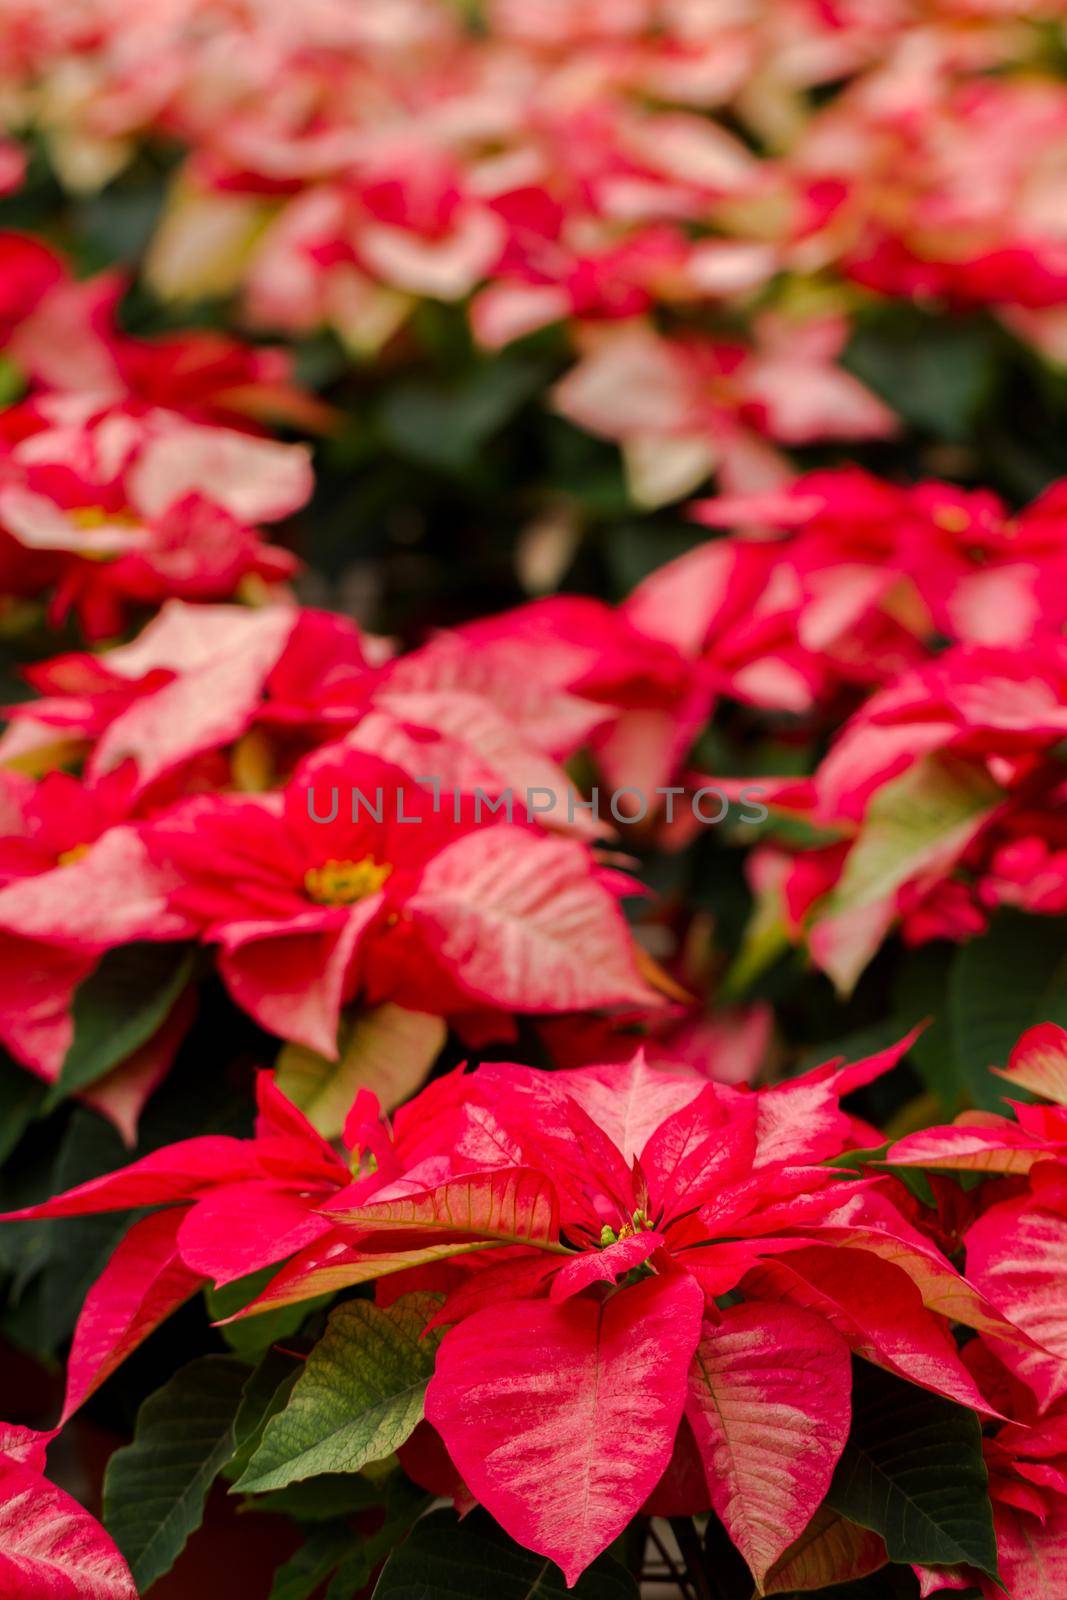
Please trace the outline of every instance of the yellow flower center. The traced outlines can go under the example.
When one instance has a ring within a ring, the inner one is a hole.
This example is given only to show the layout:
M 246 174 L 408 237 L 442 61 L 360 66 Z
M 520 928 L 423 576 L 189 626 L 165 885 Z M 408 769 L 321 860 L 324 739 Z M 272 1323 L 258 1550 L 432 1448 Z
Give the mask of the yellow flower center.
M 622 1240 L 632 1237 L 640 1232 L 652 1230 L 651 1220 L 643 1210 L 638 1210 L 633 1213 L 631 1221 L 622 1223 L 617 1230 L 608 1224 L 603 1225 L 599 1242 L 602 1249 Z
M 86 506 L 71 509 L 68 514 L 71 522 L 81 530 L 92 531 L 107 527 L 123 527 L 136 528 L 140 519 L 128 511 L 109 512 L 102 506 Z M 117 549 L 97 548 L 85 548 L 78 552 L 80 559 L 100 563 L 106 563 L 116 560 L 121 552 Z
M 68 514 L 72 523 L 80 529 L 89 530 L 108 525 L 136 526 L 139 519 L 130 511 L 108 511 L 102 506 L 84 506 L 71 509 Z
M 86 842 L 77 844 L 57 856 L 57 865 L 65 867 L 74 864 L 79 861 L 88 853 L 91 845 Z
M 972 517 L 966 509 L 960 506 L 947 505 L 939 507 L 934 511 L 933 518 L 935 525 L 947 532 L 957 534 L 965 532 L 972 525 Z
M 370 854 L 358 861 L 330 859 L 319 867 L 311 867 L 305 874 L 305 889 L 310 898 L 324 905 L 336 906 L 352 904 L 378 892 L 393 870 L 390 863 L 378 863 Z

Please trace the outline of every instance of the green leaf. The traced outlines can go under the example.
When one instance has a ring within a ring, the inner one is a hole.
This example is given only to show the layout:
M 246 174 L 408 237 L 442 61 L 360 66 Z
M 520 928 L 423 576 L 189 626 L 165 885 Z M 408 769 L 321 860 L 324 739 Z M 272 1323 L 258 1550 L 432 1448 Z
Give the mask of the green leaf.
M 268 1600 L 309 1600 L 335 1571 L 351 1549 L 354 1534 L 348 1524 L 334 1521 L 314 1530 L 295 1555 L 276 1572 Z
M 146 943 L 125 946 L 107 952 L 89 978 L 78 987 L 73 1002 L 74 1035 L 52 1095 L 53 1103 L 94 1083 L 133 1054 L 155 1034 L 192 977 L 196 952 L 191 948 Z
M 0 1163 L 4 1163 L 17 1145 L 25 1131 L 40 1112 L 46 1094 L 41 1080 L 0 1051 Z
M 389 1559 L 374 1590 L 373 1600 L 637 1600 L 638 1590 L 634 1580 L 621 1565 L 605 1554 L 598 1558 L 570 1590 L 565 1585 L 561 1572 L 553 1562 L 518 1545 L 484 1513 L 476 1512 L 460 1523 L 451 1511 L 434 1512 L 418 1522 L 406 1540 Z
M 992 330 L 980 321 L 929 316 L 900 306 L 873 318 L 853 336 L 842 363 L 910 424 L 952 441 L 966 440 L 991 391 L 996 375 L 996 348 Z
M 235 1421 L 247 1377 L 247 1368 L 233 1357 L 207 1356 L 187 1366 L 141 1406 L 133 1442 L 110 1457 L 104 1487 L 104 1521 L 128 1561 L 139 1592 L 146 1589 L 171 1568 L 191 1535 L 201 1524 L 207 1495 L 214 1479 L 233 1453 Z
M 967 1564 L 996 1577 L 997 1552 L 978 1417 L 973 1413 L 859 1361 L 854 1366 L 853 1427 L 825 1503 L 851 1521 L 876 1532 L 884 1539 L 891 1562 L 940 1566 Z
M 259 1444 L 268 1421 L 285 1407 L 302 1369 L 301 1360 L 280 1351 L 268 1350 L 245 1382 L 240 1404 L 234 1420 L 234 1451 L 222 1470 L 228 1479 L 235 1481 L 240 1477 Z
M 946 942 L 937 942 L 905 953 L 896 974 L 893 991 L 894 1015 L 899 1026 L 898 1036 L 923 1018 L 930 1018 L 930 1023 L 910 1049 L 908 1059 L 927 1089 L 936 1096 L 942 1107 L 942 1120 L 948 1120 L 962 1109 L 968 1098 L 967 1075 L 958 1059 L 946 1003 L 952 964 L 959 950 Z
M 948 1009 L 956 1056 L 971 1097 L 980 1108 L 1000 1108 L 1007 1086 L 990 1074 L 989 1067 L 1006 1065 L 1011 1049 L 1022 1032 L 1037 1022 L 1051 1021 L 1067 1027 L 1067 918 L 1031 917 L 1014 911 L 1000 914 L 986 934 L 959 949 L 953 965 L 948 996 Z
M 0 408 L 7 408 L 17 400 L 27 387 L 25 377 L 18 365 L 5 355 L 0 355 Z
M 112 185 L 80 200 L 77 209 L 77 223 L 86 245 L 99 256 L 102 265 L 115 266 L 119 261 L 128 262 L 134 269 L 148 248 L 160 215 L 163 199 L 163 188 L 157 181 L 129 187 Z
M 421 1086 L 446 1039 L 447 1027 L 440 1017 L 387 1003 L 359 1016 L 342 1030 L 340 1058 L 333 1062 L 307 1048 L 292 1044 L 285 1045 L 277 1060 L 276 1085 L 307 1117 L 324 1138 L 334 1140 L 341 1135 L 346 1117 L 360 1088 L 372 1089 L 387 1114 Z
M 296 1512 L 288 1509 L 287 1501 L 301 1490 L 306 1498 L 318 1493 L 325 1484 L 345 1483 L 362 1491 L 359 1505 L 338 1503 L 337 1508 L 310 1534 L 305 1545 L 277 1576 L 269 1600 L 305 1600 L 330 1578 L 325 1600 L 350 1600 L 364 1591 L 375 1569 L 407 1533 L 417 1516 L 426 1508 L 430 1498 L 397 1472 L 392 1475 L 384 1489 L 352 1475 L 346 1479 L 319 1479 L 276 1492 L 255 1503 L 257 1509 L 287 1511 L 303 1518 L 310 1514 L 303 1504 Z M 356 1509 L 364 1509 L 373 1504 L 381 1513 L 381 1523 L 373 1534 L 354 1534 L 350 1523 L 340 1520 Z M 322 1497 L 326 1501 L 337 1498 L 335 1486 L 332 1493 Z
M 304 1522 L 319 1523 L 344 1517 L 350 1517 L 373 1506 L 380 1506 L 382 1498 L 382 1487 L 359 1473 L 349 1474 L 329 1474 L 295 1482 L 280 1490 L 270 1491 L 247 1502 L 259 1512 L 283 1514 Z
M 327 1588 L 324 1600 L 356 1600 L 363 1595 L 375 1571 L 408 1534 L 413 1524 L 430 1503 L 430 1497 L 399 1477 L 391 1483 L 382 1526 L 372 1534 L 361 1538 L 351 1546 Z
M 357 1472 L 367 1463 L 391 1454 L 411 1433 L 423 1416 L 424 1391 L 432 1371 L 439 1334 L 422 1337 L 427 1322 L 439 1305 L 438 1297 L 421 1294 L 406 1296 L 385 1310 L 366 1300 L 354 1300 L 338 1307 L 330 1317 L 325 1335 L 311 1353 L 285 1410 L 270 1420 L 261 1443 L 235 1489 L 250 1492 L 281 1488 L 294 1481 L 329 1472 Z
M 385 396 L 380 413 L 382 428 L 391 447 L 410 459 L 451 472 L 461 472 L 475 465 L 481 449 L 541 387 L 546 376 L 542 363 L 514 353 L 482 362 L 456 379 L 413 379 L 401 381 Z

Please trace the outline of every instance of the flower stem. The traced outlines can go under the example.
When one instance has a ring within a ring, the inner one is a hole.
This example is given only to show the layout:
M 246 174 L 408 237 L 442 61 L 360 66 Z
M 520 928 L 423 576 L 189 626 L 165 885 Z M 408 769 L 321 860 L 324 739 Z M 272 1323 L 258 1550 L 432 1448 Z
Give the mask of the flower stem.
M 686 1574 L 690 1587 L 698 1600 L 717 1600 L 705 1564 L 702 1544 L 692 1519 L 688 1517 L 671 1517 L 669 1522 L 686 1565 Z

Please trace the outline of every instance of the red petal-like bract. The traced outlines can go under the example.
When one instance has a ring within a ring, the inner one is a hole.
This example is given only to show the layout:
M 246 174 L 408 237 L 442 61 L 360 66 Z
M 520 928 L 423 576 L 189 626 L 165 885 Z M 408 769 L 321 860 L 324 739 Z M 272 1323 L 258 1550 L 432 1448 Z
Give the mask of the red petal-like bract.
M 663 1504 L 713 1505 L 760 1583 L 797 1559 L 789 1553 L 822 1501 L 848 1430 L 850 1351 L 990 1417 L 997 1417 L 959 1355 L 950 1324 L 968 1324 L 1027 1360 L 1045 1359 L 950 1263 L 893 1199 L 904 1195 L 891 1177 L 846 1175 L 818 1165 L 856 1137 L 840 1098 L 890 1067 L 900 1048 L 846 1068 L 830 1064 L 774 1090 L 751 1092 L 718 1086 L 692 1070 L 650 1067 L 643 1058 L 553 1073 L 498 1062 L 440 1077 L 384 1124 L 369 1096 L 347 1129 L 358 1176 L 263 1073 L 254 1139 L 192 1139 L 54 1199 L 32 1214 L 62 1215 L 156 1202 L 169 1206 L 134 1226 L 87 1300 L 72 1347 L 67 1417 L 164 1316 L 209 1278 L 221 1282 L 282 1262 L 246 1316 L 384 1278 L 382 1304 L 416 1286 L 445 1292 L 435 1325 L 446 1327 L 426 1410 L 468 1489 L 518 1541 L 558 1562 L 571 1583 L 659 1489 Z M 684 1408 L 691 1480 L 661 1482 L 677 1451 Z M 722 1312 L 707 1303 L 732 1290 L 745 1299 Z M 862 1539 L 856 1557 L 862 1567 L 879 1553 Z
M 872 1254 L 847 1248 L 833 1249 L 816 1245 L 761 1264 L 744 1279 L 745 1295 L 807 1307 L 839 1331 L 851 1349 L 868 1360 L 960 1404 L 986 1411 L 982 1395 L 960 1358 L 955 1343 L 944 1322 L 924 1307 L 920 1290 L 904 1271 Z
M 375 902 L 369 900 L 350 915 L 342 929 L 310 935 L 289 934 L 283 925 L 220 953 L 219 970 L 236 1001 L 264 1027 L 331 1060 L 336 1059 L 338 1028 L 348 969 L 365 926 L 375 913 Z
M 554 1300 L 569 1298 L 596 1282 L 612 1283 L 643 1262 L 664 1243 L 662 1235 L 654 1232 L 641 1232 L 620 1240 L 599 1251 L 587 1251 L 560 1267 L 552 1282 L 550 1297 Z
M 187 1201 L 217 1185 L 256 1176 L 260 1170 L 250 1143 L 226 1136 L 211 1135 L 187 1140 L 150 1153 L 127 1167 L 96 1177 L 62 1194 L 13 1214 L 12 1218 L 59 1218 L 126 1210 L 143 1205 L 159 1205 Z
M 848 1433 L 850 1416 L 851 1368 L 847 1344 L 825 1320 L 789 1305 L 746 1305 L 728 1307 L 718 1325 L 705 1323 L 690 1373 L 686 1413 L 701 1453 L 713 1506 L 759 1583 L 808 1523 L 825 1494 Z
M 609 1137 L 627 1163 L 642 1152 L 655 1133 L 672 1113 L 679 1112 L 698 1098 L 706 1085 L 691 1075 L 679 1076 L 650 1067 L 641 1051 L 629 1061 L 611 1066 L 580 1068 L 563 1075 L 567 1092 Z
M 950 1323 L 956 1322 L 993 1338 L 1004 1339 L 1027 1349 L 1032 1344 L 1025 1333 L 1013 1328 L 997 1305 L 983 1295 L 976 1286 L 956 1272 L 939 1250 L 909 1225 L 906 1219 L 873 1190 L 857 1196 L 855 1226 L 847 1222 L 848 1202 L 841 1208 L 841 1221 L 834 1217 L 818 1225 L 816 1242 L 854 1248 L 867 1252 L 903 1270 L 917 1287 L 925 1307 Z
M 235 1320 L 296 1303 L 437 1262 L 486 1247 L 468 1242 L 438 1244 L 390 1253 L 365 1253 L 348 1247 L 336 1233 L 299 1252 L 272 1278 L 260 1295 L 229 1320 Z
M 149 1216 L 134 1225 L 117 1247 L 103 1272 L 87 1295 L 75 1329 L 68 1367 L 68 1382 L 61 1423 L 67 1420 L 140 1343 L 203 1284 L 204 1279 L 184 1265 L 177 1252 L 177 1234 L 187 1210 L 175 1207 Z
M 638 975 L 625 923 L 609 892 L 589 873 L 586 851 L 572 840 L 542 838 L 515 827 L 477 830 L 444 849 L 427 866 L 407 911 L 470 995 L 519 1012 L 558 1012 L 628 1004 L 648 1007 L 655 999 Z
M 15 1424 L 0 1421 L 0 1455 L 30 1467 L 41 1473 L 45 1471 L 47 1447 L 55 1436 L 55 1431 L 43 1432 Z
M 125 1561 L 103 1527 L 71 1497 L 28 1466 L 0 1456 L 0 1594 L 10 1600 L 137 1600 L 137 1591 Z
M 1010 1600 L 1049 1600 L 1067 1593 L 1067 1499 L 1059 1498 L 1043 1523 L 1023 1512 L 1001 1505 L 995 1507 L 995 1522 L 1001 1576 Z M 1000 1591 L 988 1580 L 983 1583 L 984 1592 L 990 1599 Z
M 1011 1084 L 1021 1086 L 1060 1105 L 1067 1106 L 1067 1030 L 1055 1024 L 1042 1023 L 1026 1031 L 1012 1050 L 1008 1068 L 1000 1074 Z
M 997 1117 L 992 1124 L 959 1123 L 950 1127 L 937 1127 L 909 1135 L 890 1148 L 887 1157 L 894 1165 L 915 1166 L 946 1171 L 970 1171 L 993 1174 L 1026 1173 L 1042 1157 L 1043 1149 L 1034 1136 L 1016 1124 Z
M 669 1461 L 685 1398 L 687 1369 L 699 1336 L 703 1297 L 692 1279 L 654 1277 L 601 1301 L 580 1297 L 561 1304 L 539 1301 L 493 1307 L 476 1313 L 445 1336 L 427 1392 L 426 1417 L 442 1436 L 458 1470 L 477 1498 L 518 1542 L 558 1562 L 570 1585 L 624 1528 L 657 1483 Z
M 310 1244 L 330 1230 L 326 1219 L 309 1211 L 307 1201 L 262 1181 L 231 1184 L 208 1196 L 191 1209 L 181 1225 L 178 1242 L 183 1262 L 196 1272 L 218 1284 L 229 1283 L 273 1264 Z
M 1042 1406 L 1067 1393 L 1067 1217 L 1036 1207 L 1030 1197 L 998 1203 L 983 1214 L 967 1233 L 967 1275 L 1014 1324 L 1025 1331 L 1043 1350 L 1028 1350 L 999 1340 L 994 1348 L 1005 1366 L 1034 1390 Z
M 91 763 L 96 772 L 105 772 L 127 756 L 136 757 L 141 784 L 148 784 L 196 753 L 237 738 L 247 726 L 266 677 L 278 659 L 299 618 L 299 611 L 285 606 L 271 606 L 252 611 L 237 606 L 195 607 L 172 601 L 163 607 L 156 622 L 130 646 L 123 647 L 122 671 L 130 676 L 159 665 L 148 653 L 150 644 L 160 651 L 166 646 L 191 664 L 153 694 L 134 701 L 99 738 Z M 118 670 L 118 652 L 107 659 Z
M 466 1237 L 511 1243 L 556 1244 L 559 1228 L 559 1203 L 551 1182 L 539 1173 L 515 1168 L 453 1178 L 435 1188 L 408 1191 L 393 1198 L 374 1198 L 361 1204 L 345 1206 L 343 1192 L 336 1204 L 327 1208 L 331 1221 L 365 1235 L 393 1234 Z

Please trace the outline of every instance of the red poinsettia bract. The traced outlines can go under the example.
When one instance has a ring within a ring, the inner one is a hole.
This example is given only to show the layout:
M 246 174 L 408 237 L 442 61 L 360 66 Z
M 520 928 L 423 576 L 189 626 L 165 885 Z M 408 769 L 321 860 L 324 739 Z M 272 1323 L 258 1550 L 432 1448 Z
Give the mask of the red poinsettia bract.
M 989 1112 L 966 1112 L 952 1126 L 931 1128 L 899 1140 L 886 1154 L 892 1164 L 939 1172 L 984 1175 L 988 1181 L 969 1197 L 974 1215 L 964 1233 L 967 1278 L 1034 1342 L 1029 1348 L 987 1335 L 963 1354 L 992 1402 L 1018 1421 L 1002 1428 L 985 1443 L 1002 1576 L 1012 1600 L 1045 1600 L 1067 1586 L 1067 1030 L 1046 1022 L 1027 1031 L 1015 1047 L 1003 1076 L 1009 1086 L 1043 1097 L 1038 1103 L 1010 1102 L 1015 1120 Z M 1000 1590 L 987 1578 L 958 1573 L 950 1583 L 938 1573 L 923 1583 L 924 1595 L 943 1587 L 980 1586 L 989 1600 Z

